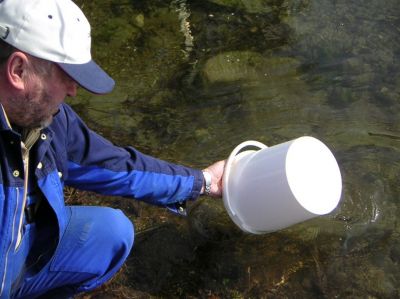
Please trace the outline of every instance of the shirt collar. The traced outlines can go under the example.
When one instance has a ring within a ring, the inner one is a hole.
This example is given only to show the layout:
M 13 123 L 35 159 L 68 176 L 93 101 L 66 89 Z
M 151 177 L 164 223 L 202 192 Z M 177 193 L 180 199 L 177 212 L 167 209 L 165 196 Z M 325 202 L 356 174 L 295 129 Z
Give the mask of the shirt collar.
M 2 104 L 0 104 L 1 107 L 0 112 L 0 130 L 12 130 L 12 127 L 9 121 L 6 113 Z

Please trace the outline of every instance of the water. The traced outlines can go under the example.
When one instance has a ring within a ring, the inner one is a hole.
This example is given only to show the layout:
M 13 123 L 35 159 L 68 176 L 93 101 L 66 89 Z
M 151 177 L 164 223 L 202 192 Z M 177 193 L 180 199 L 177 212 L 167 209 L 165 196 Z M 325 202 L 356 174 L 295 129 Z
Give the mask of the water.
M 337 158 L 343 175 L 344 189 L 340 206 L 331 214 L 272 234 L 253 236 L 242 233 L 230 222 L 220 201 L 205 198 L 192 205 L 188 219 L 173 217 L 163 210 L 125 201 L 112 203 L 125 209 L 135 223 L 139 233 L 134 251 L 119 279 L 102 291 L 124 299 L 136 296 L 233 298 L 400 298 L 399 185 L 400 126 L 398 119 L 400 108 L 400 38 L 400 3 L 396 1 L 275 0 L 233 1 L 217 0 L 131 1 L 79 0 L 93 27 L 93 54 L 97 61 L 116 79 L 117 87 L 111 95 L 93 96 L 83 91 L 71 103 L 87 122 L 100 133 L 121 145 L 130 144 L 145 152 L 167 160 L 196 167 L 203 167 L 214 161 L 226 158 L 235 146 L 245 140 L 253 139 L 272 145 L 305 135 L 317 137 L 329 146 Z

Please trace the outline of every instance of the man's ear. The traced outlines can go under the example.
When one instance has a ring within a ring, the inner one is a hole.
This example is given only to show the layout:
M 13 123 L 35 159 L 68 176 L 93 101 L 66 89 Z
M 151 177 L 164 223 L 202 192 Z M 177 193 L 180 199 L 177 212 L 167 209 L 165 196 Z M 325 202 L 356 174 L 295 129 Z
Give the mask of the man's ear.
M 23 90 L 25 87 L 25 83 L 24 76 L 27 71 L 28 67 L 28 56 L 24 53 L 19 51 L 15 51 L 17 52 L 12 53 L 7 61 L 7 80 L 8 78 L 10 84 L 15 88 L 19 90 Z

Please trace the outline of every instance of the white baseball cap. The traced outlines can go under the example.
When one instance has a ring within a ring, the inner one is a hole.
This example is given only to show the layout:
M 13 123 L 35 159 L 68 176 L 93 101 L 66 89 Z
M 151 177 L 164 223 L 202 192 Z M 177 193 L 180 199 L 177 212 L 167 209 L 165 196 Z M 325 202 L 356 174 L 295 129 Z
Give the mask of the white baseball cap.
M 102 94 L 110 92 L 115 84 L 114 80 L 91 59 L 91 45 L 90 24 L 80 8 L 73 2 L 69 0 L 0 0 L 0 38 L 16 48 L 33 56 L 57 63 L 62 69 L 80 85 L 93 93 Z

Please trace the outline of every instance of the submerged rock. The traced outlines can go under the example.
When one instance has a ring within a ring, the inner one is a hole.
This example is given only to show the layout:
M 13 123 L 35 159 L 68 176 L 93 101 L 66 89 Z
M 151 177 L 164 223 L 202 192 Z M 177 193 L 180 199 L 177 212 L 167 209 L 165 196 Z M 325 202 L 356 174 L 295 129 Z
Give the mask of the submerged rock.
M 289 57 L 272 57 L 266 58 L 260 53 L 249 51 L 232 51 L 228 52 L 225 52 L 211 58 L 206 62 L 203 71 L 203 77 L 206 81 L 211 83 L 224 82 L 230 82 L 242 80 L 245 81 L 254 81 L 258 80 L 265 81 L 266 78 L 273 76 L 278 76 L 292 74 L 296 74 L 296 69 L 300 64 L 296 59 Z

